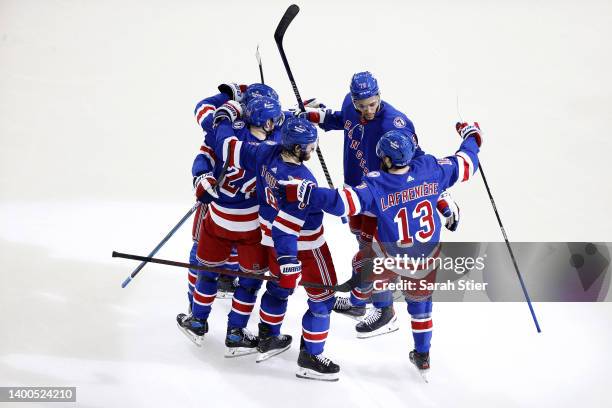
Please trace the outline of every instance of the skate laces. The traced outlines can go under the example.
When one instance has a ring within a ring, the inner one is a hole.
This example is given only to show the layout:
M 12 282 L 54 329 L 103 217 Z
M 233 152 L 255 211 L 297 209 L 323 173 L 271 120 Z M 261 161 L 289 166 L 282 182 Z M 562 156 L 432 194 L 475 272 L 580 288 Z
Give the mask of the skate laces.
M 325 357 L 321 354 L 319 355 L 314 355 L 314 358 L 326 366 L 329 366 L 331 362 L 331 360 L 330 359 Z
M 352 306 L 350 302 L 350 299 L 346 297 L 336 297 L 335 303 L 334 307 L 338 309 L 347 310 L 351 308 Z
M 370 325 L 379 319 L 381 315 L 381 309 L 375 308 L 373 308 L 369 313 L 363 320 L 364 324 L 369 325 Z
M 247 329 L 242 329 L 242 331 L 245 337 L 250 340 L 255 340 L 256 338 L 257 337 L 253 334 Z

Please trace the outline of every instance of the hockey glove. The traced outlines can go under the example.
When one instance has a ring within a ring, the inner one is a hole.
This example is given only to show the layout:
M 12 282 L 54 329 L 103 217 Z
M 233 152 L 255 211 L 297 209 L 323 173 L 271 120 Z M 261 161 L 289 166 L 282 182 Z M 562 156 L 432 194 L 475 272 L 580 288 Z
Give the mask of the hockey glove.
M 451 196 L 446 190 L 440 196 L 437 203 L 437 208 L 445 220 L 445 226 L 448 230 L 453 231 L 457 229 L 459 221 L 460 214 L 460 210 L 458 206 Z
M 299 202 L 308 206 L 312 189 L 317 186 L 312 181 L 305 179 L 292 179 L 290 180 L 279 180 L 277 186 L 277 194 L 280 198 L 282 200 L 289 202 Z
M 280 267 L 280 277 L 278 283 L 280 287 L 288 289 L 295 289 L 298 285 L 301 278 L 301 274 L 302 270 L 301 263 L 295 256 L 282 256 L 277 259 Z
M 326 114 L 330 111 L 322 108 L 317 108 L 305 107 L 306 112 L 297 111 L 299 110 L 294 111 L 294 115 L 298 117 L 306 119 L 310 122 L 320 124 L 324 122 Z
M 464 123 L 456 122 L 456 129 L 459 134 L 464 140 L 470 137 L 474 137 L 479 147 L 481 146 L 482 140 L 482 133 L 477 122 L 472 125 L 468 125 L 468 123 Z
M 194 184 L 195 194 L 198 201 L 205 204 L 209 203 L 218 197 L 215 187 L 217 183 L 211 171 L 194 178 Z
M 303 103 L 306 108 L 318 108 L 325 109 L 326 107 L 327 106 L 322 103 L 320 103 L 316 98 L 313 98 L 305 100 L 304 99 Z
M 222 93 L 228 96 L 229 99 L 239 102 L 242 102 L 245 93 L 248 86 L 243 84 L 229 83 L 225 83 L 218 86 L 218 90 Z
M 222 121 L 226 119 L 233 123 L 235 121 L 241 118 L 243 113 L 243 109 L 241 104 L 231 99 L 216 109 L 214 113 L 213 122 L 213 127 L 216 127 Z

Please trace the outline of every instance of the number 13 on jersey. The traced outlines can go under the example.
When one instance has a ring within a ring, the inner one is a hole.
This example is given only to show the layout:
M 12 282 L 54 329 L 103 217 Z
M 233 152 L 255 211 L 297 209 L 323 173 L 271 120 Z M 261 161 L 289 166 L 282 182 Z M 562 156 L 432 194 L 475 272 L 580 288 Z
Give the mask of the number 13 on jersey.
M 418 219 L 421 228 L 413 235 L 410 233 L 409 226 L 408 210 L 405 206 L 399 210 L 394 218 L 394 221 L 397 225 L 399 238 L 398 242 L 398 246 L 409 247 L 413 245 L 413 238 L 416 238 L 420 242 L 425 242 L 429 241 L 435 231 L 435 226 L 433 208 L 430 202 L 426 200 L 423 200 L 416 205 L 411 215 L 413 219 Z

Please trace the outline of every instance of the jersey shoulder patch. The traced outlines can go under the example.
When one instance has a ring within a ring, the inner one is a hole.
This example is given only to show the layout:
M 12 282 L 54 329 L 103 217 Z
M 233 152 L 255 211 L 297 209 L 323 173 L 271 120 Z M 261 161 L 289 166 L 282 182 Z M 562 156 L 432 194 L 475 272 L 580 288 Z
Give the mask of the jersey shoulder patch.
M 406 127 L 406 121 L 401 116 L 397 116 L 393 119 L 393 123 L 394 127 L 401 129 Z
M 367 177 L 369 177 L 373 178 L 378 177 L 380 176 L 380 172 L 378 171 L 372 171 L 368 173 L 367 172 Z
M 245 122 L 241 120 L 236 120 L 232 125 L 233 129 L 238 129 L 236 130 L 242 129 L 246 126 Z
M 362 183 L 356 186 L 355 189 L 365 189 L 367 186 L 368 185 L 364 182 L 362 182 Z

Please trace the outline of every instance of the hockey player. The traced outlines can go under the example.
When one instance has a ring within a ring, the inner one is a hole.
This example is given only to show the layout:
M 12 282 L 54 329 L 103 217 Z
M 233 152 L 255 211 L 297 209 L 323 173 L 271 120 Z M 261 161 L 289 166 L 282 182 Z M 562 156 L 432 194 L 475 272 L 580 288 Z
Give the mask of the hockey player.
M 302 115 L 319 124 L 324 131 L 344 129 L 344 185 L 354 187 L 359 185 L 364 175 L 372 169 L 380 169 L 381 162 L 376 153 L 376 145 L 382 135 L 389 130 L 398 130 L 406 133 L 412 140 L 415 145 L 415 157 L 422 155 L 412 122 L 403 114 L 381 99 L 377 79 L 369 72 L 360 72 L 353 75 L 350 86 L 350 92 L 346 95 L 340 111 L 331 112 L 322 105 L 317 108 L 309 105 Z M 356 325 L 357 337 L 364 338 L 389 333 L 398 329 L 396 316 L 393 307 L 393 297 L 390 291 L 374 292 L 372 298 L 374 307 L 366 317 Z M 376 228 L 376 219 L 368 212 L 349 217 L 349 225 L 352 232 L 356 235 L 360 250 L 353 259 L 353 268 L 358 269 L 361 264 L 373 256 L 372 243 Z M 353 289 L 350 298 L 338 297 L 334 310 L 352 317 L 359 318 L 365 315 L 365 304 L 374 289 L 368 285 L 361 285 Z M 452 230 L 456 229 L 458 221 L 458 208 L 448 193 L 439 205 L 440 213 L 445 217 L 448 228 Z M 457 213 L 452 212 L 456 207 Z
M 382 161 L 383 172 L 371 171 L 357 187 L 334 190 L 319 187 L 307 180 L 279 181 L 281 195 L 290 201 L 296 200 L 305 205 L 320 209 L 338 216 L 352 215 L 368 211 L 377 216 L 377 232 L 386 257 L 404 256 L 420 257 L 424 254 L 431 254 L 438 245 L 441 224 L 433 209 L 437 203 L 440 193 L 457 182 L 467 181 L 478 170 L 478 154 L 481 143 L 481 134 L 477 124 L 473 126 L 457 123 L 457 129 L 464 140 L 455 155 L 438 160 L 429 154 L 414 158 L 414 144 L 404 133 L 396 131 L 386 132 L 377 144 L 377 154 Z M 405 295 L 411 317 L 415 348 L 410 354 L 410 359 L 422 373 L 429 369 L 429 353 L 432 330 L 432 302 L 430 296 L 425 299 L 416 298 L 413 291 L 406 291 Z M 411 277 L 415 270 L 398 270 L 399 275 Z
M 229 100 L 233 100 L 245 105 L 255 97 L 266 96 L 279 100 L 278 96 L 274 89 L 265 84 L 255 83 L 248 86 L 234 83 L 226 83 L 218 86 L 220 93 L 204 99 L 197 103 L 194 113 L 197 122 L 204 132 L 204 138 L 198 153 L 195 158 L 192 167 L 193 185 L 197 192 L 202 193 L 210 182 L 217 159 L 214 149 L 215 141 L 215 133 L 213 129 L 213 114 L 216 109 Z M 192 229 L 193 243 L 189 259 L 191 264 L 197 264 L 196 253 L 204 218 L 208 208 L 208 204 L 201 204 L 196 211 Z M 221 275 L 218 279 L 218 289 L 217 298 L 231 298 L 237 284 L 237 280 L 227 275 Z M 188 291 L 189 309 L 191 312 L 193 301 L 193 294 L 198 274 L 197 270 L 189 269 L 188 274 Z M 238 266 L 236 249 L 232 248 L 230 259 L 221 267 L 232 270 L 238 270 Z
M 197 193 L 201 201 L 210 201 L 209 210 L 205 217 L 201 232 L 201 239 L 197 249 L 197 260 L 204 266 L 217 267 L 224 264 L 229 258 L 232 246 L 237 248 L 239 266 L 242 271 L 255 274 L 264 274 L 267 270 L 267 257 L 260 243 L 261 238 L 259 229 L 257 201 L 255 195 L 255 174 L 229 165 L 224 175 L 219 181 L 218 190 L 215 186 L 223 168 L 223 161 L 217 161 L 214 173 L 207 178 L 207 183 L 199 184 Z M 217 123 L 215 134 L 215 156 L 222 157 L 223 151 L 223 140 L 230 134 L 245 142 L 258 143 L 269 137 L 282 119 L 283 114 L 277 100 L 263 96 L 253 98 L 247 103 L 245 121 L 237 121 L 243 109 L 236 101 L 230 100 L 215 110 L 214 119 Z M 228 326 L 226 340 L 226 357 L 232 357 L 256 352 L 258 339 L 246 330 L 249 317 L 254 305 L 261 280 L 241 277 L 232 299 L 232 308 L 228 316 Z M 198 277 L 191 316 L 177 316 L 179 326 L 197 345 L 201 344 L 204 335 L 208 330 L 208 317 L 216 295 L 218 274 L 201 270 Z M 231 125 L 230 119 L 235 122 Z
M 278 282 L 267 282 L 266 291 L 262 297 L 260 309 L 259 335 L 260 341 L 258 363 L 289 348 L 292 337 L 280 333 L 289 295 L 293 293 L 301 277 L 306 281 L 335 286 L 337 280 L 331 255 L 323 234 L 323 213 L 297 203 L 278 201 L 273 194 L 277 179 L 301 179 L 316 184 L 316 179 L 303 162 L 309 160 L 317 145 L 317 129 L 305 119 L 290 117 L 282 127 L 280 144 L 268 143 L 254 145 L 232 140 L 228 142 L 230 165 L 257 172 L 257 195 L 260 206 L 259 212 L 263 244 L 267 250 L 271 274 L 278 278 Z M 308 308 L 302 319 L 302 334 L 297 373 L 298 377 L 320 380 L 333 381 L 338 379 L 340 367 L 322 354 L 330 325 L 330 313 L 335 302 L 334 291 L 306 287 Z
M 343 157 L 345 186 L 355 187 L 361 183 L 363 176 L 369 172 L 380 168 L 380 161 L 375 152 L 377 142 L 384 133 L 393 129 L 405 131 L 407 135 L 415 135 L 414 125 L 407 117 L 381 98 L 377 80 L 370 72 L 360 72 L 353 75 L 350 85 L 350 91 L 345 97 L 340 111 L 331 111 L 322 105 L 318 108 L 306 107 L 306 112 L 301 115 L 318 124 L 324 131 L 337 130 L 344 130 L 344 150 Z M 356 325 L 357 337 L 368 337 L 397 331 L 397 320 L 393 307 L 393 300 L 391 291 L 380 291 L 372 296 L 374 308 L 367 317 Z M 356 235 L 360 251 L 353 259 L 354 268 L 369 256 L 376 227 L 376 219 L 369 213 L 349 216 L 349 225 L 352 233 Z M 353 289 L 350 298 L 338 297 L 334 310 L 355 318 L 364 317 L 366 310 L 366 302 L 372 293 L 372 287 L 365 285 Z M 418 146 L 416 136 L 412 136 L 417 150 L 414 155 L 419 156 L 422 152 Z

